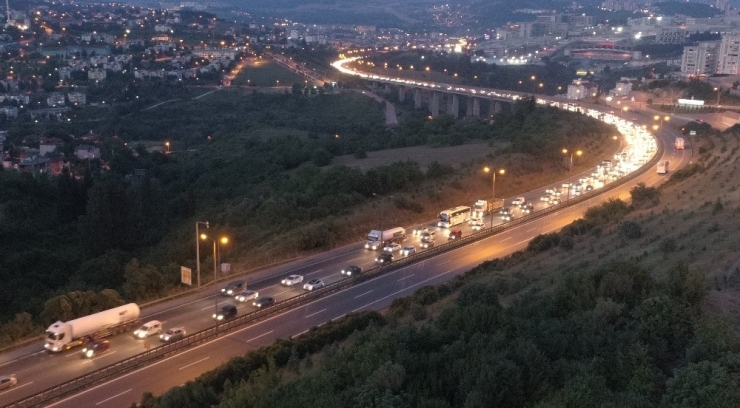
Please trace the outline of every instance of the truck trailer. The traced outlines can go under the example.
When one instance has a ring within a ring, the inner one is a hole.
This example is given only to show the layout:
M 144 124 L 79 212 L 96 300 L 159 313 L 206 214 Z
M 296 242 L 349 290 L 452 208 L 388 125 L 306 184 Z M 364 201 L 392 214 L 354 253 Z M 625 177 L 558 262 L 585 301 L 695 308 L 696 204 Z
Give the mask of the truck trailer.
M 140 307 L 134 303 L 124 305 L 66 322 L 58 321 L 47 328 L 44 348 L 51 352 L 60 352 L 83 344 L 90 338 L 101 338 L 125 331 L 139 325 Z
M 383 245 L 390 243 L 400 243 L 406 240 L 407 237 L 405 229 L 398 227 L 397 227 L 383 231 L 377 230 L 371 230 L 368 236 L 367 234 L 365 247 L 366 249 L 377 250 Z
M 685 143 L 683 138 L 679 137 L 677 137 L 675 141 L 675 149 L 678 150 L 684 150 L 685 148 L 684 143 Z
M 669 161 L 660 161 L 657 166 L 657 174 L 667 174 L 669 170 Z
M 472 208 L 470 220 L 471 223 L 482 220 L 486 214 L 487 215 L 493 211 L 495 207 L 494 201 L 484 200 L 480 199 L 475 202 Z

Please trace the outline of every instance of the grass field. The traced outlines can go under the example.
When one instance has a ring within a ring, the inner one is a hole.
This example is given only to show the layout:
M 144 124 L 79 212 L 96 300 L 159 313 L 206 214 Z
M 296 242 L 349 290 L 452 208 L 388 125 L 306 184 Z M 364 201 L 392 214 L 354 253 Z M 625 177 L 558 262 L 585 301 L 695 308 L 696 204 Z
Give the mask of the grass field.
M 364 172 L 372 168 L 391 164 L 400 161 L 413 161 L 419 163 L 422 169 L 426 169 L 434 161 L 457 168 L 463 163 L 477 159 L 483 159 L 495 150 L 487 144 L 479 142 L 457 146 L 434 148 L 426 146 L 417 146 L 380 151 L 368 152 L 366 159 L 357 159 L 352 155 L 345 155 L 337 157 L 331 163 L 356 168 Z
M 271 61 L 257 60 L 246 61 L 243 69 L 235 78 L 232 82 L 232 85 L 247 85 L 267 87 L 268 86 L 291 86 L 295 83 L 304 83 L 304 78 L 296 74 Z

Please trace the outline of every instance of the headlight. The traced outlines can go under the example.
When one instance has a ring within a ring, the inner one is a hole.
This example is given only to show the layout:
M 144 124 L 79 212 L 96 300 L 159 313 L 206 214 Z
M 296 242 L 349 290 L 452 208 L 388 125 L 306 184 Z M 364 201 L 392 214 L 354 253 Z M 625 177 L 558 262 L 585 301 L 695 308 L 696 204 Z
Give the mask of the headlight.
M 253 302 L 253 306 L 257 306 L 257 302 Z
M 52 347 L 52 351 L 57 352 L 55 351 L 59 351 L 59 348 L 57 346 L 53 346 L 55 347 Z
M 223 315 L 218 315 L 217 318 L 218 321 L 223 320 Z
M 375 261 L 378 262 L 379 260 L 379 258 L 375 258 Z
M 233 291 L 232 290 L 228 290 L 227 293 L 227 294 L 232 295 L 233 293 Z
M 87 348 L 83 348 L 82 352 L 85 353 L 86 353 L 88 349 Z
M 86 355 L 88 358 L 93 356 L 93 350 L 87 350 Z
M 166 341 L 167 341 L 171 338 L 169 336 L 165 336 L 163 339 Z
M 226 291 L 226 289 L 221 289 L 221 291 L 222 293 Z
M 212 318 L 213 317 L 215 320 L 217 318 L 217 314 L 213 314 Z

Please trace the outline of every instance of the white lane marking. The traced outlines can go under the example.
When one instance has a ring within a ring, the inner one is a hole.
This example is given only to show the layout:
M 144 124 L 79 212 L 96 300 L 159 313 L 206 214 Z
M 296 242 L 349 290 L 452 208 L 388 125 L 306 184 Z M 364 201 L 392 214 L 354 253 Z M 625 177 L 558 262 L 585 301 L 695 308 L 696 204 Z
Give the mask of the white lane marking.
M 307 276 L 317 273 L 318 273 L 324 270 L 323 268 L 321 269 L 319 269 L 315 271 L 308 273 L 304 274 Z
M 274 295 L 275 296 L 282 295 L 280 294 L 286 293 L 291 291 L 291 289 L 287 289 L 287 290 L 280 292 Z
M 104 403 L 113 399 L 129 392 L 133 390 L 131 389 L 125 391 L 115 395 L 111 397 L 104 400 L 100 401 L 96 403 L 96 406 Z
M 90 363 L 91 362 L 104 357 L 114 354 L 118 351 L 117 350 L 113 350 L 115 351 L 109 352 L 103 353 L 103 354 L 96 357 L 90 358 L 83 362 L 82 364 Z
M 370 293 L 374 291 L 372 290 L 370 290 L 354 297 L 355 299 Z
M 291 338 L 295 338 L 300 336 L 308 332 L 311 329 L 307 329 L 295 335 L 291 336 Z
M 36 352 L 35 352 L 6 362 L 1 364 L 0 363 L 0 367 L 4 366 L 5 365 L 13 363 L 24 359 L 35 355 L 41 354 L 47 352 L 44 350 Z
M 415 275 L 416 274 L 412 274 L 408 275 L 397 280 L 400 281 L 401 281 L 411 277 Z
M 453 259 L 446 261 L 442 263 L 435 265 L 435 267 L 440 266 L 441 266 L 450 262 L 454 261 L 456 259 Z
M 210 358 L 210 356 L 209 356 L 202 359 L 189 364 L 182 367 L 177 370 L 182 370 L 189 367 L 206 360 Z
M 323 309 L 319 311 L 306 316 L 306 318 L 308 318 L 314 316 L 327 310 L 328 309 Z
M 271 331 L 264 333 L 251 339 L 247 340 L 247 342 L 250 342 L 257 339 L 272 333 L 273 331 L 272 329 Z
M 407 291 L 412 288 L 420 285 L 437 278 L 440 276 L 450 273 L 452 270 L 434 276 L 422 281 L 390 294 L 384 297 L 371 302 L 351 311 L 354 312 L 358 311 L 366 307 L 383 300 L 396 295 L 402 292 Z
M 502 239 L 501 242 L 511 239 L 512 237 L 511 236 L 505 239 Z
M 357 258 L 353 258 L 347 261 L 347 262 L 351 262 L 361 258 L 363 257 L 355 257 Z
M 30 381 L 30 382 L 20 385 L 15 386 L 1 393 L 0 394 L 1 395 L 3 395 L 12 391 L 33 383 L 35 381 Z
M 533 231 L 537 229 L 537 227 L 533 227 L 533 228 L 527 230 L 524 232 L 529 232 Z

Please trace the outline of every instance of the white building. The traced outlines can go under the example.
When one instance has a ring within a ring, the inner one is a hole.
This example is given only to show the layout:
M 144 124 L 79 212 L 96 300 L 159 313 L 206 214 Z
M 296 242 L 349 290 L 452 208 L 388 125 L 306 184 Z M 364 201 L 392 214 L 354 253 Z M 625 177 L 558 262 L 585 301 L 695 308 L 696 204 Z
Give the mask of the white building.
M 624 97 L 629 95 L 632 89 L 632 82 L 627 78 L 622 77 L 616 84 L 615 88 L 610 92 L 611 96 L 616 97 Z
M 681 60 L 681 74 L 691 77 L 705 75 L 711 75 L 717 71 L 717 55 L 719 46 L 719 42 L 701 42 L 697 45 L 685 46 Z
M 740 35 L 736 34 L 730 34 L 728 35 L 723 35 L 719 48 L 718 59 L 718 65 L 716 73 L 721 74 L 737 75 L 740 74 L 739 67 L 740 69 Z
M 99 68 L 93 68 L 88 71 L 88 79 L 91 80 L 104 80 L 106 77 L 106 73 L 105 69 Z
M 73 105 L 85 105 L 86 103 L 86 96 L 84 93 L 78 92 L 71 92 L 67 95 L 69 102 Z
M 64 94 L 60 93 L 51 93 L 47 98 L 47 105 L 50 107 L 64 106 L 66 104 Z
M 587 90 L 585 86 L 585 81 L 574 80 L 571 84 L 568 85 L 567 94 L 567 99 L 574 99 L 579 100 L 584 98 L 587 94 Z
M 167 33 L 172 32 L 172 28 L 170 26 L 157 24 L 156 26 L 155 24 L 155 32 L 160 32 Z
M 677 28 L 661 28 L 657 34 L 656 39 L 656 43 L 661 44 L 684 44 L 686 41 L 687 31 L 683 29 Z
M 76 148 L 74 153 L 77 158 L 82 160 L 87 159 L 95 159 L 100 158 L 100 149 L 97 147 L 89 145 L 81 145 Z

